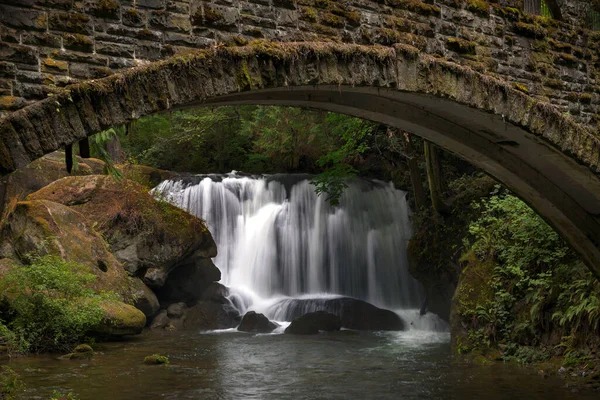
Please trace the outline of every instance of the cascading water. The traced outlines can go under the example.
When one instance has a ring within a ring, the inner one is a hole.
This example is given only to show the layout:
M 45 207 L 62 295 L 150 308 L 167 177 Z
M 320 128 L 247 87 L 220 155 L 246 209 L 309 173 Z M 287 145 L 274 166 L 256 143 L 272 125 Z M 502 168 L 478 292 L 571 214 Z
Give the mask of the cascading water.
M 252 177 L 232 175 L 214 175 L 164 181 L 153 191 L 192 214 L 205 219 L 217 244 L 219 253 L 214 262 L 221 269 L 223 283 L 235 289 L 240 297 L 236 302 L 243 309 L 254 303 L 256 309 L 259 303 L 272 305 L 276 299 L 286 296 L 323 296 L 327 293 L 356 297 L 382 307 L 413 309 L 420 306 L 423 296 L 419 283 L 409 275 L 406 257 L 406 246 L 411 234 L 405 193 L 384 182 L 361 179 L 351 179 L 337 207 L 330 206 L 324 197 L 316 194 L 308 176 L 296 175 L 280 175 Z

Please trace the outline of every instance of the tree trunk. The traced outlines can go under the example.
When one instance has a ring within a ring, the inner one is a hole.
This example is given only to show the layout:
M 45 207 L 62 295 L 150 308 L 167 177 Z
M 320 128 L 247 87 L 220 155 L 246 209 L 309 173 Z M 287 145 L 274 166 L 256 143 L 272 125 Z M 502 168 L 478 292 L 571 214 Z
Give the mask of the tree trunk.
M 407 155 L 407 162 L 411 178 L 411 181 L 415 198 L 415 206 L 417 210 L 421 210 L 421 209 L 426 207 L 426 198 L 422 180 L 421 175 L 419 169 L 417 158 L 415 156 L 412 146 L 411 135 L 407 132 L 403 132 L 404 138 L 405 148 L 405 152 Z
M 79 152 L 81 157 L 84 158 L 90 158 L 90 147 L 89 140 L 87 137 L 79 141 Z
M 118 135 L 114 135 L 111 140 L 106 143 L 106 150 L 111 160 L 115 163 L 120 163 L 124 162 L 123 157 L 122 149 Z
M 65 146 L 65 160 L 67 172 L 70 174 L 72 170 L 73 166 L 73 153 L 72 144 L 70 144 Z
M 443 193 L 441 179 L 441 173 L 436 146 L 428 141 L 424 141 L 424 149 L 428 181 L 430 190 L 430 194 L 433 207 L 437 214 L 442 214 L 446 212 L 448 208 L 443 200 L 442 193 Z

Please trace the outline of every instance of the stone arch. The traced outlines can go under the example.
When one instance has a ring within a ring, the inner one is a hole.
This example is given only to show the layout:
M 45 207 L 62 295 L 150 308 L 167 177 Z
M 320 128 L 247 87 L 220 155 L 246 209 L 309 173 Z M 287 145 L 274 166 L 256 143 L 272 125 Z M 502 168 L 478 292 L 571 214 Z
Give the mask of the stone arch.
M 72 86 L 53 96 L 10 114 L 0 122 L 0 174 L 6 174 L 47 153 L 108 128 L 159 111 L 197 105 L 254 104 L 277 104 L 312 107 L 344 113 L 381 122 L 413 132 L 470 161 L 508 186 L 557 229 L 581 255 L 592 271 L 600 278 L 600 140 L 587 128 L 580 126 L 548 104 L 537 101 L 504 82 L 450 62 L 422 54 L 414 47 L 400 44 L 390 47 L 366 46 L 326 43 L 286 43 L 257 42 L 248 46 L 231 48 L 221 47 L 180 55 L 98 80 L 92 80 Z

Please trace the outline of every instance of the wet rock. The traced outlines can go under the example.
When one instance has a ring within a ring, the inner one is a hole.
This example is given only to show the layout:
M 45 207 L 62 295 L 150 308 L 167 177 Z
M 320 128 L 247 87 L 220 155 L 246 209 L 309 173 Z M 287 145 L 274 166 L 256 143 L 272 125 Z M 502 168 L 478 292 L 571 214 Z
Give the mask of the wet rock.
M 168 316 L 167 310 L 161 310 L 154 318 L 150 326 L 151 329 L 160 329 L 164 328 L 168 325 L 170 324 L 170 320 Z
M 212 283 L 221 279 L 221 274 L 219 269 L 215 266 L 210 258 L 203 258 L 199 256 L 193 255 L 188 260 L 181 264 L 169 274 L 168 278 L 165 283 L 156 288 L 156 292 L 159 299 L 162 304 L 176 302 L 194 303 L 202 298 L 204 292 Z M 146 274 L 147 278 L 153 271 L 149 271 Z
M 206 302 L 202 301 L 189 308 L 184 314 L 186 318 L 185 325 L 186 328 L 203 330 L 227 329 L 236 327 L 239 324 L 241 317 L 238 311 L 231 304 L 220 304 L 213 302 Z
M 217 282 L 212 282 L 202 294 L 200 301 L 211 301 L 223 304 L 228 303 L 226 298 L 230 295 L 229 289 L 225 286 Z
M 318 311 L 316 312 L 309 313 L 293 320 L 291 324 L 285 329 L 285 334 L 316 334 L 320 331 L 339 331 L 342 326 L 342 321 L 338 316 L 324 311 Z
M 184 312 L 187 308 L 186 304 L 182 302 L 178 303 L 175 303 L 170 305 L 167 309 L 167 315 L 171 318 L 180 318 L 183 314 Z
M 79 360 L 86 359 L 91 359 L 94 355 L 94 351 L 92 347 L 86 344 L 76 346 L 73 352 L 59 358 L 62 359 Z
M 310 312 L 323 311 L 334 314 L 340 318 L 342 322 L 342 327 L 350 329 L 361 330 L 406 330 L 404 321 L 395 313 L 389 310 L 379 308 L 367 302 L 353 298 L 347 297 L 336 297 L 338 298 L 314 299 L 286 299 L 272 306 L 270 313 L 276 320 L 285 320 L 290 321 Z
M 168 357 L 157 354 L 152 354 L 154 355 L 146 356 L 144 359 L 144 364 L 149 365 L 156 365 L 166 364 L 170 363 Z
M 264 315 L 253 311 L 249 311 L 243 317 L 238 328 L 239 331 L 261 333 L 269 333 L 276 329 L 278 325 L 272 322 Z

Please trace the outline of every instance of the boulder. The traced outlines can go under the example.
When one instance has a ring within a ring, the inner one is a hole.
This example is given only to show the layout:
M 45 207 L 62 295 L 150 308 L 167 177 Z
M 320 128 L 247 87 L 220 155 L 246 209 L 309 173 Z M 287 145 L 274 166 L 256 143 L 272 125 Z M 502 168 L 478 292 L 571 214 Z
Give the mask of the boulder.
M 318 311 L 316 312 L 309 313 L 293 320 L 291 324 L 285 329 L 285 334 L 316 334 L 320 331 L 339 331 L 342 326 L 342 321 L 338 316 L 324 311 Z
M 120 302 L 111 301 L 103 304 L 104 314 L 101 323 L 94 329 L 94 333 L 101 335 L 99 336 L 115 337 L 138 334 L 142 331 L 146 324 L 146 317 L 140 310 L 130 305 Z
M 185 302 L 190 304 L 200 300 L 205 292 L 212 283 L 221 279 L 221 272 L 213 263 L 211 259 L 207 258 L 202 258 L 194 255 L 186 261 L 170 272 L 168 276 L 164 276 L 164 270 L 158 269 L 149 270 L 145 275 L 146 279 L 155 288 L 158 298 L 162 304 L 167 304 L 173 302 Z M 163 278 L 167 281 L 162 283 Z
M 264 315 L 253 311 L 249 311 L 243 317 L 238 328 L 239 331 L 261 333 L 269 333 L 276 329 L 278 325 L 272 322 Z
M 154 318 L 150 326 L 150 329 L 161 329 L 166 327 L 170 324 L 170 320 L 168 316 L 167 310 L 161 310 Z
M 285 299 L 273 305 L 269 312 L 269 315 L 274 315 L 277 320 L 282 320 L 291 321 L 307 313 L 318 311 L 325 311 L 333 314 L 341 318 L 343 328 L 359 330 L 390 330 L 394 331 L 406 329 L 404 321 L 395 313 L 389 310 L 379 308 L 367 302 L 353 298 L 347 297 L 335 297 L 337 298 L 313 299 Z
M 185 327 L 191 329 L 206 330 L 227 329 L 236 327 L 239 323 L 241 318 L 239 313 L 234 307 L 229 304 L 220 304 L 213 302 L 206 302 L 202 301 L 189 308 L 184 314 L 186 318 Z
M 130 279 L 133 297 L 134 301 L 133 305 L 141 311 L 148 317 L 152 317 L 160 309 L 160 305 L 158 299 L 153 291 L 144 284 L 139 278 L 135 277 L 131 277 Z
M 217 282 L 212 282 L 203 292 L 200 298 L 201 301 L 211 301 L 219 303 L 224 304 L 228 302 L 227 298 L 230 294 L 229 289 L 225 286 Z
M 125 302 L 133 304 L 136 287 L 120 264 L 108 249 L 105 241 L 95 230 L 91 229 L 86 217 L 80 213 L 62 204 L 44 200 L 18 202 L 14 209 L 5 222 L 0 233 L 0 260 L 0 270 L 6 270 L 12 266 L 27 263 L 27 254 L 48 255 L 54 255 L 87 267 L 86 271 L 93 274 L 98 278 L 90 285 L 97 290 L 111 290 L 117 292 Z
M 94 355 L 94 351 L 92 347 L 86 344 L 76 346 L 73 352 L 59 358 L 62 359 L 79 360 L 86 359 L 91 359 Z
M 53 152 L 33 161 L 26 166 L 17 170 L 6 177 L 6 199 L 15 197 L 18 201 L 24 200 L 27 195 L 40 189 L 54 181 L 65 177 L 87 175 L 104 174 L 105 166 L 105 162 L 93 158 L 85 159 L 78 157 L 74 157 L 76 162 L 71 173 L 67 172 L 64 152 Z
M 217 253 L 216 245 L 204 222 L 186 212 L 163 201 L 158 201 L 150 195 L 145 187 L 127 179 L 118 181 L 109 176 L 100 175 L 67 177 L 56 181 L 27 197 L 31 200 L 50 200 L 69 206 L 85 215 L 107 240 L 113 253 L 131 275 L 138 275 L 152 289 L 162 286 L 170 272 L 183 264 L 195 263 L 197 259 L 215 257 Z
M 167 309 L 167 315 L 171 318 L 180 318 L 184 313 L 187 308 L 186 304 L 182 302 L 178 303 L 175 303 L 170 305 Z

